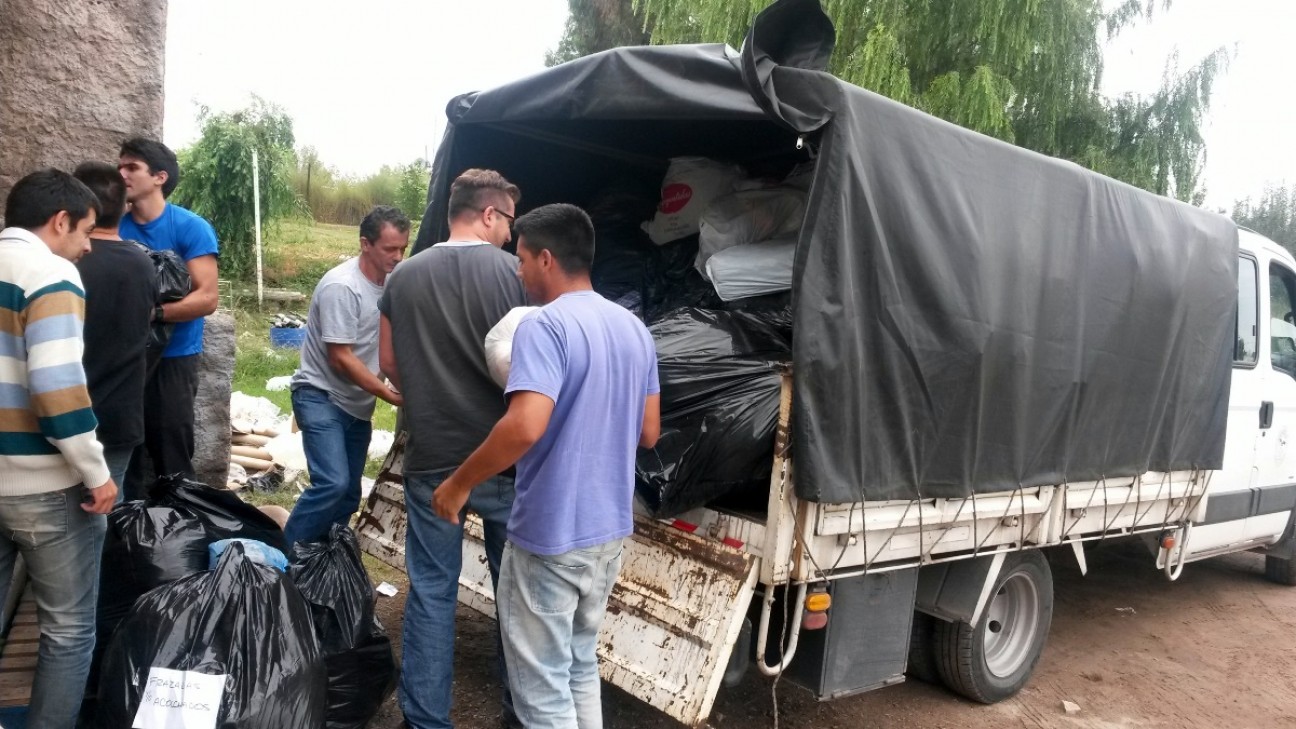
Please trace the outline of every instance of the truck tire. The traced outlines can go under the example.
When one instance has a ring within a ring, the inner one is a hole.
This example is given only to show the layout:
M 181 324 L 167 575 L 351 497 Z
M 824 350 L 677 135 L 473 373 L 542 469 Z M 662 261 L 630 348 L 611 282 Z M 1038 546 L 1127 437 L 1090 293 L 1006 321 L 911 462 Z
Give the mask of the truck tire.
M 1006 559 L 977 627 L 964 622 L 936 621 L 934 637 L 935 661 L 940 677 L 949 689 L 969 699 L 988 704 L 999 702 L 1016 694 L 1031 677 L 1046 644 L 1053 607 L 1052 577 L 1047 561 L 1038 549 L 1011 554 Z
M 1273 556 L 1265 556 L 1265 576 L 1269 581 L 1286 586 L 1296 586 L 1296 559 L 1291 560 L 1283 559 Z

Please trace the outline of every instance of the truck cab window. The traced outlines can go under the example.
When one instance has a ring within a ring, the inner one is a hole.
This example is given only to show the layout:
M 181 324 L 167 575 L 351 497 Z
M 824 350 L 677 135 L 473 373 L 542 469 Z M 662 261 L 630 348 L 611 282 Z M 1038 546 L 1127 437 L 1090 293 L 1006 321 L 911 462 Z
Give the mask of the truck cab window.
M 1271 361 L 1274 369 L 1296 377 L 1296 306 L 1296 274 L 1284 266 L 1274 263 L 1270 268 Z
M 1240 258 L 1238 272 L 1238 303 L 1236 324 L 1234 362 L 1238 364 L 1253 365 L 1257 362 L 1258 349 L 1257 342 L 1258 304 L 1257 289 L 1257 264 L 1255 260 L 1245 256 Z

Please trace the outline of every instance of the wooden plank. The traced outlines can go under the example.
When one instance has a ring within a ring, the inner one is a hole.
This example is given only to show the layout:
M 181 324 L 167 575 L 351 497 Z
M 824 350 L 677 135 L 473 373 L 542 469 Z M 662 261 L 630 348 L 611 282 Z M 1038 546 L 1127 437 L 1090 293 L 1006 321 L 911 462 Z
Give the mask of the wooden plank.
M 38 610 L 29 583 L 17 608 L 7 638 L 0 653 L 0 708 L 28 706 L 30 700 L 35 668 L 38 659 L 39 641 Z
M 0 660 L 0 673 L 24 671 L 24 670 L 31 671 L 35 669 L 37 660 L 37 651 L 33 650 L 27 654 L 19 654 L 6 652 L 4 658 Z
M 0 672 L 0 706 L 23 706 L 28 704 L 30 700 L 32 682 L 34 677 L 34 670 L 32 671 Z
M 28 623 L 30 624 L 14 625 L 5 644 L 19 643 L 35 641 L 39 639 L 39 626 L 35 623 Z
M 9 644 L 5 648 L 3 657 L 0 657 L 0 670 L 5 670 L 8 666 L 11 658 L 16 659 L 37 655 L 39 648 L 39 642 L 34 642 L 14 643 Z

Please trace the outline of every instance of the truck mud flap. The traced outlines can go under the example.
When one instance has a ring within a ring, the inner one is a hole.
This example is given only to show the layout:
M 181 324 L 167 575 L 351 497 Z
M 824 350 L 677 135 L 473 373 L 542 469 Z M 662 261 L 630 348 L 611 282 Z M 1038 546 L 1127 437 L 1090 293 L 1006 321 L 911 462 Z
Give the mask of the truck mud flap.
M 757 577 L 755 557 L 717 541 L 705 539 L 646 518 L 636 517 L 635 533 L 626 540 L 619 579 L 612 593 L 598 642 L 601 678 L 688 726 L 703 726 L 708 718 L 750 605 Z M 404 572 L 404 538 L 406 523 L 400 468 L 403 436 L 396 443 L 363 510 L 357 529 L 363 551 Z M 480 520 L 471 514 L 466 523 L 459 591 L 460 602 L 493 618 L 495 609 Z

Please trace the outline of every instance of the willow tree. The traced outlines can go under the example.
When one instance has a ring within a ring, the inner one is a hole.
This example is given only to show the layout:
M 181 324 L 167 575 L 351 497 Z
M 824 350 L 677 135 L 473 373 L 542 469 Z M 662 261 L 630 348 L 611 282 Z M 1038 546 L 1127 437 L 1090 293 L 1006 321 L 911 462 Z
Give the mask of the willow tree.
M 632 0 L 569 0 L 569 14 L 559 46 L 546 54 L 546 65 L 551 66 L 597 52 L 621 46 L 646 45 L 651 36 L 641 13 L 637 12 Z
M 252 150 L 258 150 L 261 219 L 268 224 L 298 211 L 297 199 L 292 186 L 292 172 L 296 165 L 292 119 L 279 107 L 254 96 L 250 107 L 233 112 L 213 113 L 205 107 L 200 110 L 201 136 L 191 147 L 180 151 L 181 179 L 171 198 L 172 202 L 188 208 L 211 222 L 221 242 L 221 272 L 233 278 L 245 276 L 253 271 L 256 209 L 253 199 Z
M 1284 246 L 1290 251 L 1296 251 L 1296 187 L 1273 183 L 1267 185 L 1257 201 L 1249 197 L 1234 204 L 1232 216 L 1236 222 L 1268 237 Z
M 1172 58 L 1160 89 L 1153 96 L 1106 99 L 1099 94 L 1104 42 L 1136 23 L 1151 20 L 1158 7 L 1165 9 L 1171 0 L 1128 0 L 1105 12 L 1101 0 L 823 0 L 823 7 L 837 27 L 837 44 L 829 69 L 839 77 L 955 123 L 1042 153 L 1069 159 L 1144 188 L 1188 200 L 1200 200 L 1199 176 L 1205 153 L 1199 128 L 1209 105 L 1212 81 L 1228 58 L 1221 49 L 1182 72 Z M 654 43 L 722 41 L 738 46 L 754 18 L 770 0 L 626 0 L 642 17 Z

